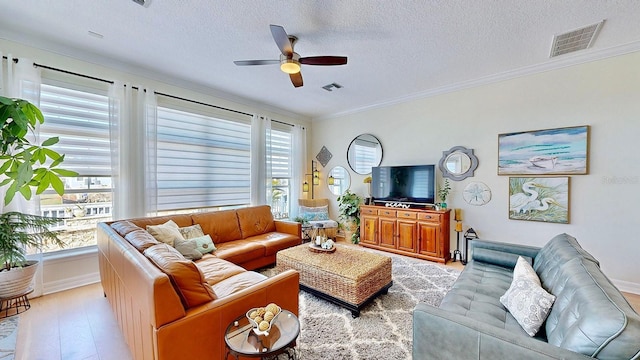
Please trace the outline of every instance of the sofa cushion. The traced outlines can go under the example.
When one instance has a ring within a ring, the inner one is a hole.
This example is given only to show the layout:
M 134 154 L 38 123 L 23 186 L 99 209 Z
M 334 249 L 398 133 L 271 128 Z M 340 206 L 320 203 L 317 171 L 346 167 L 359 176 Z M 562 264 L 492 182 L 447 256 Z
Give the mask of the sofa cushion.
M 242 240 L 259 234 L 261 234 L 272 232 L 276 230 L 274 221 L 270 206 L 266 205 L 261 206 L 238 209 L 237 211 L 238 221 L 240 225 L 240 229 L 242 234 Z
M 186 310 L 212 300 L 217 299 L 210 285 L 206 282 L 202 273 L 194 262 L 187 260 L 175 249 L 167 244 L 158 244 L 149 248 L 144 251 L 144 255 L 148 258 L 162 271 L 169 277 L 176 291 L 179 295 Z
M 189 239 L 201 237 L 205 235 L 202 229 L 200 224 L 196 224 L 190 226 L 184 227 L 180 227 L 179 230 L 181 234 L 185 239 Z
M 557 298 L 545 325 L 549 343 L 566 349 L 601 359 L 630 359 L 638 356 L 640 349 L 640 317 L 632 308 L 620 292 L 602 272 L 594 261 L 586 261 L 579 257 L 565 263 L 557 274 L 552 287 L 547 289 Z
M 531 266 L 521 257 L 519 257 L 513 273 L 513 280 L 510 287 L 504 295 L 500 297 L 500 302 L 508 309 L 510 313 L 530 336 L 535 336 L 538 331 L 546 319 L 555 300 L 555 296 L 551 295 L 542 288 L 537 275 Z
M 512 270 L 500 266 L 473 261 L 468 263 L 454 284 L 452 288 L 444 297 L 439 308 L 480 321 L 488 325 L 494 326 L 527 336 L 523 329 L 513 317 L 500 302 L 499 298 L 507 291 L 512 281 Z
M 155 239 L 150 233 L 145 230 L 138 228 L 139 229 L 128 233 L 125 237 L 126 240 L 140 252 L 144 252 L 148 248 L 154 245 L 160 244 L 160 242 Z
M 225 210 L 223 211 L 218 211 L 194 214 L 191 215 L 194 223 L 200 224 L 204 233 L 210 235 L 212 240 L 216 244 L 234 240 L 242 239 L 242 235 L 235 210 Z
M 559 234 L 550 240 L 547 244 L 542 247 L 536 256 L 533 263 L 533 267 L 539 277 L 544 288 L 548 289 L 553 286 L 552 282 L 557 278 L 557 274 L 563 265 L 575 258 L 580 258 L 586 261 L 590 261 L 599 266 L 598 261 L 590 254 L 581 247 L 575 238 L 567 234 Z
M 178 225 L 174 221 L 170 220 L 162 224 L 154 225 L 147 225 L 146 228 L 149 233 L 157 240 L 163 243 L 169 244 L 170 246 L 174 246 L 175 239 L 181 240 L 185 240 L 180 232 Z
M 241 273 L 237 274 L 219 282 L 212 286 L 215 293 L 221 298 L 223 298 L 249 287 L 260 282 L 264 281 L 267 277 L 261 274 L 251 271 L 246 271 Z
M 279 251 L 290 247 L 299 245 L 301 244 L 301 240 L 298 236 L 284 233 L 274 232 L 270 232 L 270 233 L 253 236 L 244 240 L 250 241 L 257 242 L 265 247 L 265 255 L 268 256 L 276 254 Z
M 193 240 L 196 244 L 197 250 L 203 254 L 211 253 L 212 252 L 216 250 L 215 244 L 213 242 L 210 236 L 211 235 L 206 235 L 198 237 L 192 238 L 189 240 Z
M 260 258 L 265 257 L 265 246 L 258 242 L 247 240 L 239 240 L 231 241 L 215 245 L 217 249 L 215 255 L 220 258 L 236 264 L 240 264 Z
M 180 252 L 187 260 L 197 260 L 202 258 L 203 253 L 198 250 L 198 244 L 195 239 L 187 239 L 183 240 L 179 239 L 175 239 L 174 248 Z
M 129 221 L 125 220 L 121 220 L 123 221 L 117 221 L 111 224 L 111 228 L 115 230 L 119 235 L 124 237 L 125 236 L 129 233 L 133 231 L 143 229 Z
M 245 269 L 228 261 L 212 256 L 208 255 L 197 261 L 196 264 L 203 274 L 208 284 L 213 285 L 230 277 L 246 271 Z

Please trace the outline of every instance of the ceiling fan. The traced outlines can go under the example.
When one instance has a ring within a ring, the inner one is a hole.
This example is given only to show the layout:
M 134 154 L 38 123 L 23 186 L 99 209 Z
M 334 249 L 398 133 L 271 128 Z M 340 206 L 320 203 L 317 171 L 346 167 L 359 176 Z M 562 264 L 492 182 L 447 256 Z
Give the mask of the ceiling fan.
M 276 25 L 270 25 L 272 35 L 281 53 L 279 60 L 248 60 L 234 61 L 235 65 L 242 66 L 280 64 L 280 68 L 283 72 L 288 73 L 295 88 L 303 86 L 303 79 L 300 72 L 301 64 L 308 65 L 319 65 L 324 66 L 343 65 L 347 63 L 347 57 L 337 56 L 322 56 L 302 57 L 293 50 L 295 44 L 298 39 L 294 36 L 288 35 L 282 26 Z

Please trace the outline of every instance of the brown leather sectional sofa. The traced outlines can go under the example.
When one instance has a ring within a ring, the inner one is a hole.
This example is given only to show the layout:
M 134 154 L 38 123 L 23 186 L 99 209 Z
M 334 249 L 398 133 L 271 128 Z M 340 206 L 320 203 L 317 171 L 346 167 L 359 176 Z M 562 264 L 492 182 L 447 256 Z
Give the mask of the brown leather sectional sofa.
M 269 279 L 251 270 L 275 263 L 276 251 L 301 243 L 301 228 L 299 223 L 273 220 L 269 206 L 257 206 L 242 209 L 203 213 L 133 219 L 99 224 L 97 232 L 101 280 L 104 291 L 127 343 L 135 359 L 225 359 L 224 331 L 231 322 L 251 308 L 274 302 L 298 315 L 299 273 L 289 270 Z M 180 228 L 200 224 L 204 233 L 210 235 L 218 250 L 194 262 L 186 259 L 169 245 L 160 243 L 144 229 L 149 225 L 162 224 L 172 219 Z

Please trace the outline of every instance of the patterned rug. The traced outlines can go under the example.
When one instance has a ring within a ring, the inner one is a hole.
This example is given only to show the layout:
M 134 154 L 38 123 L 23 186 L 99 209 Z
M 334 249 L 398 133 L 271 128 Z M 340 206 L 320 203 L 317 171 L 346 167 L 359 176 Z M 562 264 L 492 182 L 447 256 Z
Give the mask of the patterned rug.
M 411 359 L 412 335 L 412 311 L 418 302 L 424 302 L 437 306 L 458 276 L 460 271 L 426 261 L 384 253 L 392 258 L 392 269 L 393 285 L 387 294 L 379 296 L 362 310 L 359 318 L 352 318 L 350 311 L 302 291 L 299 298 L 301 331 L 297 346 L 298 358 L 308 360 L 322 359 L 343 360 L 374 360 Z M 268 276 L 273 276 L 276 272 L 275 267 L 259 271 Z
M 0 319 L 0 360 L 7 360 L 14 359 L 15 350 L 17 338 L 19 316 L 13 316 L 6 318 Z

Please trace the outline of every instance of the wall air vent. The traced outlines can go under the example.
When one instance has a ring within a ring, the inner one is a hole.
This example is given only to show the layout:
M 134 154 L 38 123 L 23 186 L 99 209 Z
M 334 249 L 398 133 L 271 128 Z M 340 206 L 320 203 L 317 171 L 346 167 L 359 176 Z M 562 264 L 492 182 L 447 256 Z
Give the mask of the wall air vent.
M 134 2 L 140 5 L 145 7 L 149 7 L 151 0 L 131 0 Z
M 339 84 L 334 82 L 334 83 L 329 84 L 322 87 L 324 90 L 329 91 L 333 91 L 333 89 L 338 89 L 342 88 L 342 85 Z
M 589 48 L 593 43 L 605 20 L 602 20 L 601 22 L 565 33 L 554 36 L 550 57 L 554 57 L 568 53 Z

